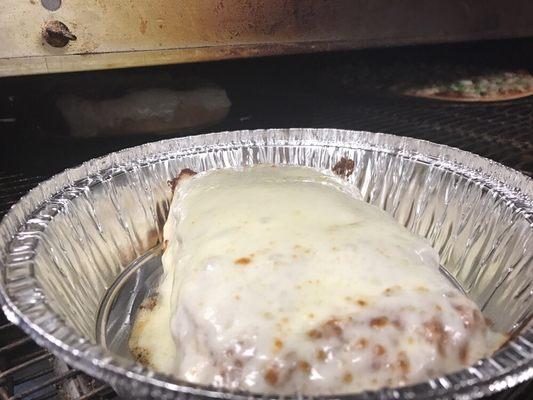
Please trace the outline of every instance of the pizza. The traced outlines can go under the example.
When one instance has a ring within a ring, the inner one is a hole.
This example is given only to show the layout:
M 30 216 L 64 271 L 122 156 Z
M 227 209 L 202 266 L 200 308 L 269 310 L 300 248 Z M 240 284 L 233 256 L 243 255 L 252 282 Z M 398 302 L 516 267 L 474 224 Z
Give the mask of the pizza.
M 463 78 L 443 80 L 424 83 L 405 89 L 403 93 L 411 96 L 442 100 L 461 101 L 498 101 L 515 99 L 525 97 L 533 94 L 533 76 L 527 71 L 496 71 L 494 72 L 466 75 Z
M 400 62 L 379 66 L 359 62 L 339 66 L 329 74 L 328 85 L 337 86 L 360 93 L 375 93 L 403 95 L 425 98 L 451 101 L 484 102 L 510 100 L 525 97 L 533 94 L 533 75 L 527 70 L 500 69 L 483 67 L 472 65 L 457 65 L 430 63 L 416 63 Z

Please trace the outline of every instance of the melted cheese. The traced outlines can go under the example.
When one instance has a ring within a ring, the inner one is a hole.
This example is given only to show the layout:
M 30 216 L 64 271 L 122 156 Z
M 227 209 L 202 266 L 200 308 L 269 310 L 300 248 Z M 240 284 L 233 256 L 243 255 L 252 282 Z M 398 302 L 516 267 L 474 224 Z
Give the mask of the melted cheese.
M 139 315 L 130 343 L 132 347 L 144 351 L 142 360 L 156 369 L 193 382 L 260 392 L 319 394 L 346 393 L 416 382 L 459 369 L 494 351 L 503 336 L 490 332 L 477 306 L 454 288 L 439 272 L 439 255 L 422 239 L 412 234 L 386 213 L 362 201 L 356 189 L 335 177 L 304 167 L 255 166 L 242 169 L 212 170 L 181 181 L 175 191 L 164 233 L 167 247 L 163 257 L 164 274 L 156 307 Z

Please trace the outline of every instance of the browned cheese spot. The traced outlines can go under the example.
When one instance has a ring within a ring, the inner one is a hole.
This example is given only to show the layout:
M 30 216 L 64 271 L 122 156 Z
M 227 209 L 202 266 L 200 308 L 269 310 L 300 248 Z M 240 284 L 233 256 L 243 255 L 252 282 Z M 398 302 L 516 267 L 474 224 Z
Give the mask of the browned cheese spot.
M 325 361 L 327 357 L 327 353 L 322 349 L 317 349 L 316 354 L 316 358 L 320 361 Z
M 401 351 L 398 355 L 397 366 L 403 375 L 407 375 L 409 373 L 410 369 L 410 364 L 405 352 Z
M 346 373 L 344 374 L 342 379 L 344 383 L 351 383 L 353 379 L 353 378 L 351 373 Z
M 382 356 L 386 353 L 386 349 L 382 345 L 378 344 L 373 347 L 373 351 L 374 355 L 378 356 Z
M 309 363 L 305 361 L 300 361 L 298 364 L 298 369 L 302 372 L 306 374 L 309 374 L 311 370 L 311 367 Z
M 338 337 L 342 335 L 342 328 L 340 325 L 338 320 L 334 319 L 331 319 L 325 323 L 323 327 L 324 332 L 326 337 L 338 336 L 336 337 Z
M 375 329 L 379 329 L 383 328 L 388 325 L 389 322 L 387 317 L 383 316 L 379 316 L 381 317 L 374 318 L 370 320 L 370 326 Z
M 136 360 L 143 365 L 148 366 L 152 365 L 151 364 L 150 359 L 150 354 L 148 350 L 144 348 L 140 347 L 133 347 L 132 350 L 133 355 Z
M 424 332 L 425 337 L 428 342 L 436 344 L 438 351 L 441 356 L 445 356 L 445 346 L 448 340 L 448 336 L 443 325 L 441 321 L 435 317 L 428 321 L 423 324 Z
M 307 332 L 308 337 L 312 339 L 328 338 L 341 336 L 343 331 L 338 320 L 333 318 L 326 322 L 321 325 L 319 329 L 313 329 Z
M 337 175 L 344 178 L 348 178 L 354 172 L 355 164 L 354 160 L 349 159 L 345 157 L 342 157 L 340 161 L 335 164 L 332 169 L 333 172 Z
M 398 293 L 402 289 L 401 286 L 397 285 L 394 286 L 390 287 L 389 287 L 384 290 L 384 295 L 388 297 Z
M 266 382 L 272 386 L 274 386 L 278 383 L 279 375 L 278 368 L 274 366 L 268 368 L 264 375 L 264 378 Z
M 278 338 L 276 338 L 274 342 L 274 346 L 276 350 L 277 351 L 281 350 L 283 346 L 283 342 Z
M 474 330 L 479 323 L 480 323 L 482 319 L 480 315 L 473 309 L 466 307 L 462 305 L 454 305 L 453 307 L 459 314 L 463 322 L 463 326 L 467 329 L 471 329 Z
M 140 306 L 140 309 L 153 310 L 157 304 L 157 297 L 154 295 L 149 297 L 142 302 Z
M 358 305 L 363 307 L 367 305 L 368 304 L 365 300 L 359 299 L 358 298 L 357 303 Z
M 464 342 L 459 348 L 459 357 L 460 361 L 463 365 L 467 365 L 468 364 L 469 348 L 468 342 Z
M 394 320 L 393 319 L 392 324 L 396 329 L 401 330 L 403 329 L 403 325 L 401 321 L 399 320 Z
M 314 339 L 318 339 L 322 338 L 322 333 L 316 329 L 313 329 L 309 331 L 308 330 L 307 334 L 309 338 Z
M 250 263 L 251 262 L 251 258 L 249 257 L 242 257 L 235 260 L 234 263 L 240 265 L 246 265 Z
M 307 332 L 307 336 L 313 339 L 319 339 L 323 337 L 325 338 L 338 337 L 342 335 L 342 328 L 338 320 L 333 318 L 328 321 L 322 324 L 319 329 L 312 329 Z
M 356 349 L 360 350 L 366 348 L 368 345 L 368 340 L 365 338 L 361 338 L 357 340 L 356 345 Z
M 233 358 L 235 356 L 235 352 L 234 349 L 230 348 L 231 349 L 226 349 L 224 352 L 225 356 L 228 358 Z

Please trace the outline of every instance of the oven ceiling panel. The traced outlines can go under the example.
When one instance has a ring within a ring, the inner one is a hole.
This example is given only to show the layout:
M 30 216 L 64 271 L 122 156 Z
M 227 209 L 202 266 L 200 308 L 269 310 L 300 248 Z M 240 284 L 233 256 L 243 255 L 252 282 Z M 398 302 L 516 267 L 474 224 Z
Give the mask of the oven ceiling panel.
M 2 30 L 0 45 L 0 76 L 87 70 L 178 63 L 233 58 L 406 44 L 431 43 L 511 37 L 533 36 L 533 2 L 526 0 L 487 0 L 482 2 L 477 0 L 272 0 L 266 1 L 216 0 L 1 0 L 0 5 L 0 26 Z

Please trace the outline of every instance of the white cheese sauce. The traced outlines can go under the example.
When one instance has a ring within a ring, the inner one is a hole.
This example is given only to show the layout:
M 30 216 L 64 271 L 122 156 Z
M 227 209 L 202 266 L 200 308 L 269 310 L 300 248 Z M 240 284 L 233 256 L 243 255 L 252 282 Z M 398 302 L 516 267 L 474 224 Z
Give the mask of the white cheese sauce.
M 491 331 L 476 305 L 457 290 L 439 273 L 439 255 L 425 240 L 412 234 L 385 212 L 364 202 L 355 188 L 336 177 L 307 167 L 255 166 L 238 169 L 211 170 L 180 181 L 175 190 L 164 233 L 166 248 L 163 257 L 164 274 L 156 306 L 139 314 L 130 342 L 131 347 L 142 351 L 141 360 L 156 369 L 193 382 L 266 393 L 338 394 L 413 383 L 463 368 L 495 350 L 504 337 Z

